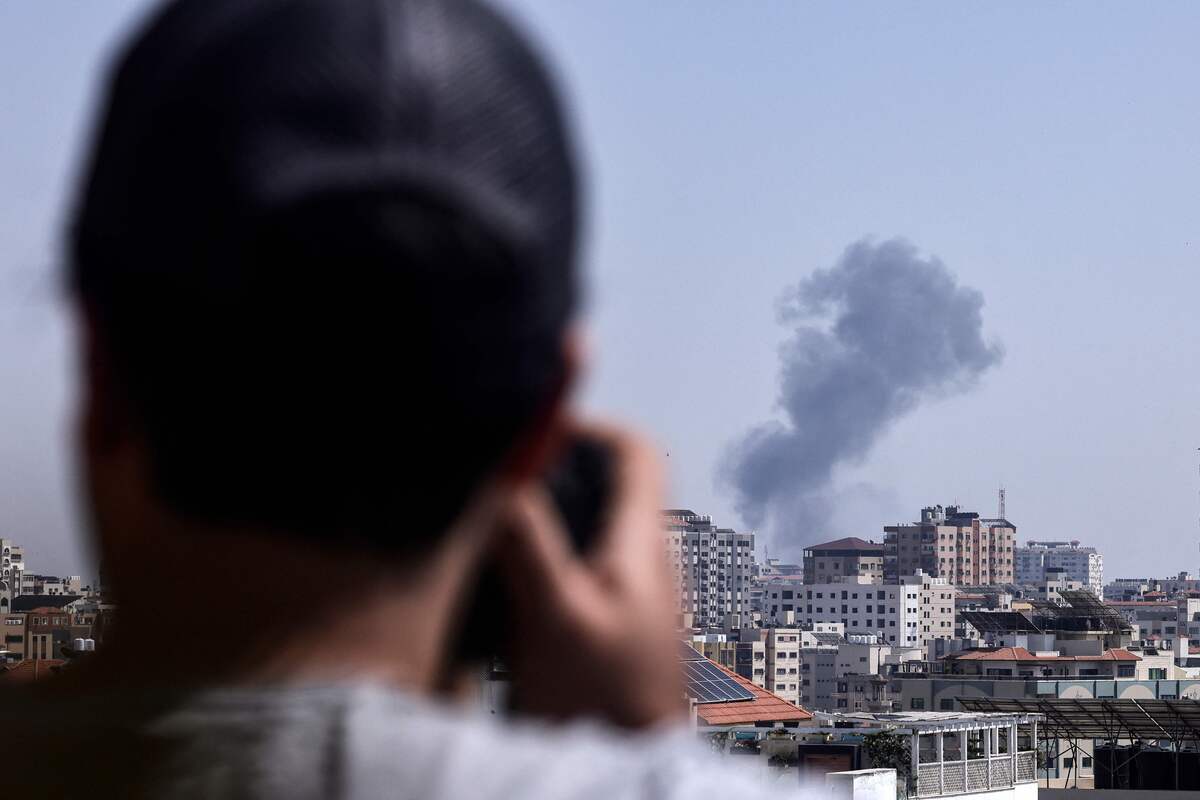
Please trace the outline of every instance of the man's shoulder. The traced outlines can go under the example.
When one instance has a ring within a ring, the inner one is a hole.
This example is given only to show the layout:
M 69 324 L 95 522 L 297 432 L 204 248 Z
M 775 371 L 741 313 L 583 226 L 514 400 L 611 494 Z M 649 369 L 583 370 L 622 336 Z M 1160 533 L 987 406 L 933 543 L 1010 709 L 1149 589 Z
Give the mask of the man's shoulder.
M 344 797 L 499 798 L 666 798 L 687 796 L 719 786 L 754 788 L 748 778 L 713 760 L 686 731 L 674 729 L 632 734 L 585 722 L 551 726 L 525 721 L 502 720 L 478 711 L 464 710 L 381 687 L 364 685 L 322 689 L 211 693 L 157 723 L 153 730 L 184 745 L 171 769 L 163 773 L 168 796 L 197 797 L 233 791 L 251 797 Z M 251 782 L 234 788 L 229 781 Z

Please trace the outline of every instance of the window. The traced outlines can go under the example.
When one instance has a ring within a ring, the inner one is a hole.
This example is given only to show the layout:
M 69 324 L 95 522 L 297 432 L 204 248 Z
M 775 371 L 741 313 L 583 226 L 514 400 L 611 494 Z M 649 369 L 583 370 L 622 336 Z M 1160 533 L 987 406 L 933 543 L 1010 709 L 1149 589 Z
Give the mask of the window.
M 940 710 L 945 711 L 954 711 L 954 699 L 950 698 L 944 698 L 939 701 L 939 706 Z
M 925 703 L 924 698 L 916 697 L 912 697 L 910 705 L 911 709 L 916 710 L 923 710 L 925 707 Z
M 1084 768 L 1091 768 L 1093 765 L 1093 761 L 1092 757 L 1085 756 L 1082 757 L 1081 766 Z

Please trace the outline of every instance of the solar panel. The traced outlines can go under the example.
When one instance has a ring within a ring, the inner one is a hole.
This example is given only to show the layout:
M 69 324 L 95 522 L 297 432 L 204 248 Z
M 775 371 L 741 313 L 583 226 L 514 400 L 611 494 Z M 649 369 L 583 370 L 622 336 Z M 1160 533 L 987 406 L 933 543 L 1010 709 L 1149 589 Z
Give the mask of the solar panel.
M 686 693 L 698 703 L 712 703 L 753 700 L 754 695 L 717 666 L 684 642 L 680 642 L 680 661 L 684 673 Z

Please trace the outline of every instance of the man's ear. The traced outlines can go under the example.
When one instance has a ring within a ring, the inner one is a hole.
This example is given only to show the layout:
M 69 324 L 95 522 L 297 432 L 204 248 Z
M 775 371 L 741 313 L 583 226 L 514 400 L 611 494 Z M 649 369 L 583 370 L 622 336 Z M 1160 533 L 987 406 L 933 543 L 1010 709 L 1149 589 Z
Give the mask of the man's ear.
M 98 322 L 96 311 L 87 302 L 76 303 L 76 325 L 77 349 L 81 381 L 79 430 L 80 442 L 86 458 L 92 459 L 118 446 L 130 433 L 130 417 L 124 393 L 119 387 L 111 355 L 104 332 Z
M 512 452 L 501 471 L 501 479 L 518 483 L 531 480 L 543 474 L 564 448 L 571 428 L 570 411 L 570 398 L 578 378 L 582 374 L 586 358 L 585 336 L 583 330 L 573 325 L 564 335 L 562 345 L 563 368 L 559 379 Z
M 103 326 L 99 324 L 94 310 L 81 301 L 75 308 L 77 355 L 80 378 L 80 400 L 76 431 L 81 488 L 84 493 L 94 544 L 115 589 L 120 592 L 143 567 L 140 562 L 154 548 L 146 549 L 141 534 L 150 515 L 144 442 L 140 439 L 131 409 L 108 348 Z

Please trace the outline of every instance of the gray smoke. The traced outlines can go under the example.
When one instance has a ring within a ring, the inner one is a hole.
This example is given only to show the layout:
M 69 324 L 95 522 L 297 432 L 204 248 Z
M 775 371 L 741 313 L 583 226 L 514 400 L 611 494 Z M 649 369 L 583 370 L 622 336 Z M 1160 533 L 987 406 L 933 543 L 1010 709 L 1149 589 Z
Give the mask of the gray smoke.
M 925 399 L 969 389 L 983 372 L 1001 360 L 1003 348 L 982 338 L 982 294 L 960 284 L 939 259 L 922 256 L 915 246 L 900 238 L 879 243 L 863 240 L 850 245 L 833 268 L 818 270 L 785 293 L 778 308 L 781 323 L 795 328 L 782 350 L 779 405 L 787 420 L 754 427 L 732 446 L 721 477 L 735 492 L 742 520 L 765 533 L 775 549 L 791 550 L 806 543 L 805 537 L 825 535 L 830 511 L 829 492 L 835 466 L 861 460 L 893 421 L 917 407 Z

